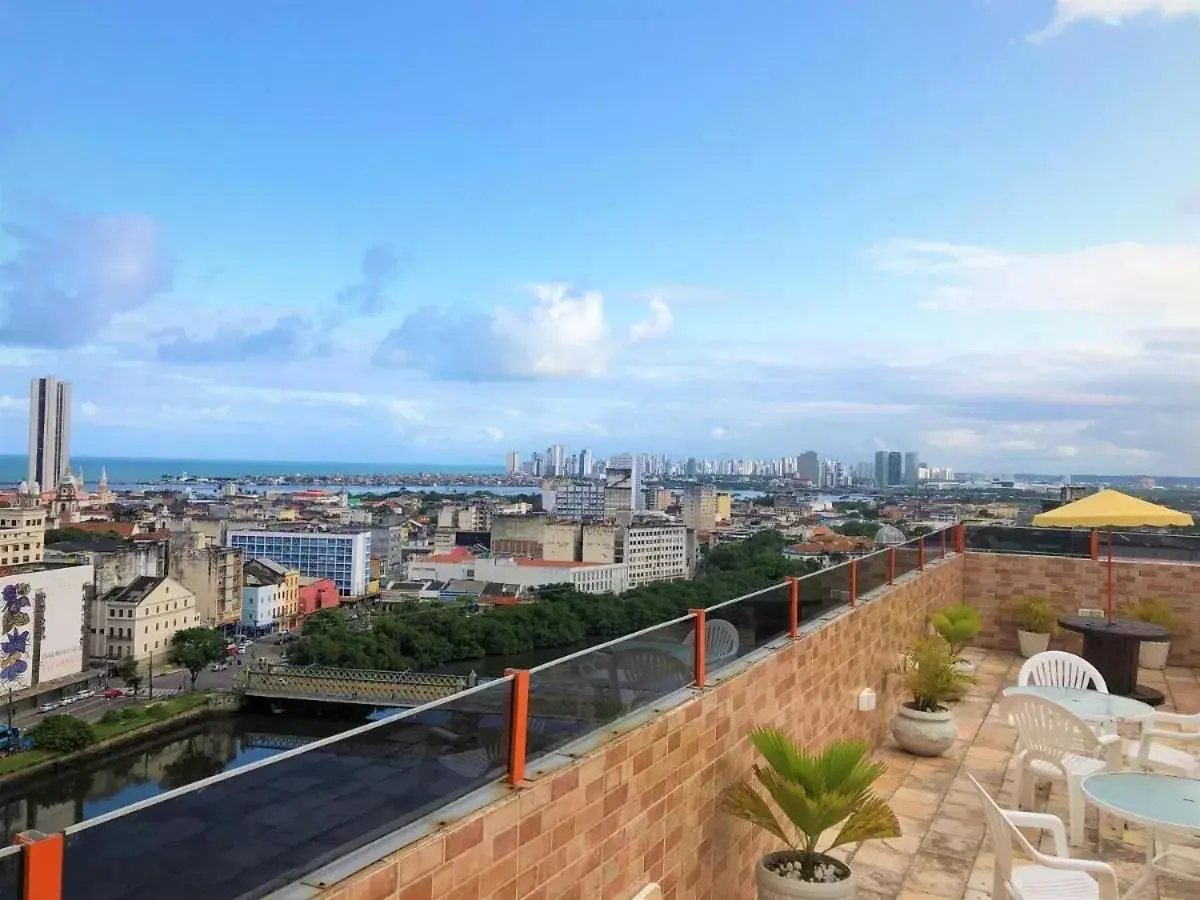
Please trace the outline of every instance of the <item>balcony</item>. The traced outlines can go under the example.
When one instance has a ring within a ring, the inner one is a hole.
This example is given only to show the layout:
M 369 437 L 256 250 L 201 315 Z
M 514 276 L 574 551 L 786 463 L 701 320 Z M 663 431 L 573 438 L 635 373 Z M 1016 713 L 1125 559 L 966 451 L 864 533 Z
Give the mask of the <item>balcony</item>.
M 952 528 L 802 579 L 730 600 L 632 635 L 475 688 L 69 828 L 60 844 L 66 900 L 270 896 L 280 900 L 383 898 L 625 898 L 651 880 L 676 897 L 753 897 L 753 865 L 771 841 L 717 811 L 717 792 L 754 761 L 744 735 L 754 724 L 775 723 L 814 747 L 835 737 L 865 737 L 892 766 L 885 785 L 904 826 L 904 838 L 857 848 L 852 861 L 866 874 L 859 899 L 988 897 L 987 845 L 961 783 L 975 771 L 995 793 L 1011 754 L 1013 736 L 994 714 L 998 691 L 1015 676 L 1012 629 L 1003 612 L 1008 599 L 1033 594 L 1048 596 L 1068 611 L 1102 604 L 1106 576 L 1089 533 Z M 884 673 L 939 607 L 966 601 L 982 609 L 986 628 L 976 644 L 981 681 L 960 704 L 960 744 L 944 759 L 921 762 L 897 753 L 887 736 L 892 705 Z M 1200 540 L 1118 535 L 1117 597 L 1166 596 L 1189 618 L 1200 616 L 1186 604 L 1200 587 Z M 1200 687 L 1190 669 L 1200 659 L 1199 620 L 1177 641 L 1162 685 L 1182 712 L 1200 710 Z M 0 858 L 0 896 L 18 884 L 25 849 Z M 867 686 L 879 690 L 881 702 L 873 712 L 857 711 L 857 694 Z

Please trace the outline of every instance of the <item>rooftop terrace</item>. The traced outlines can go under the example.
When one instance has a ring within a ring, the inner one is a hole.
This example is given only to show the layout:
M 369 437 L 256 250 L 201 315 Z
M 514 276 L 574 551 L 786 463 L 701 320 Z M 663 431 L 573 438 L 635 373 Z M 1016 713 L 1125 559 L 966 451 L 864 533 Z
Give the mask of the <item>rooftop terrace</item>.
M 388 898 L 625 898 L 651 880 L 675 898 L 753 897 L 753 865 L 771 841 L 717 810 L 718 791 L 754 761 L 744 735 L 754 725 L 775 723 L 813 749 L 835 737 L 865 737 L 892 766 L 884 785 L 903 824 L 904 837 L 855 849 L 853 862 L 865 878 L 859 898 L 984 898 L 991 887 L 979 803 L 962 788 L 969 771 L 1008 804 L 1004 777 L 1014 737 L 994 712 L 998 692 L 1014 676 L 1013 631 L 1002 610 L 1008 599 L 1033 594 L 1048 596 L 1066 612 L 1101 604 L 1106 579 L 1089 532 L 954 528 L 744 597 L 487 684 L 69 828 L 64 835 L 0 857 L 0 896 L 18 896 L 22 865 L 57 845 L 66 900 L 259 897 L 281 900 Z M 902 755 L 889 744 L 888 725 L 895 702 L 885 672 L 939 607 L 969 601 L 983 612 L 979 683 L 959 705 L 960 741 L 947 757 L 927 762 Z M 1200 540 L 1118 535 L 1117 592 L 1122 599 L 1168 596 L 1191 621 L 1190 638 L 1175 641 L 1163 683 L 1177 709 L 1200 710 L 1200 687 L 1189 667 L 1200 665 L 1200 609 L 1187 604 L 1200 585 Z M 737 638 L 704 649 L 705 622 L 725 620 Z M 879 690 L 878 709 L 859 713 L 856 695 L 867 686 Z M 1104 857 L 1138 854 L 1107 841 Z

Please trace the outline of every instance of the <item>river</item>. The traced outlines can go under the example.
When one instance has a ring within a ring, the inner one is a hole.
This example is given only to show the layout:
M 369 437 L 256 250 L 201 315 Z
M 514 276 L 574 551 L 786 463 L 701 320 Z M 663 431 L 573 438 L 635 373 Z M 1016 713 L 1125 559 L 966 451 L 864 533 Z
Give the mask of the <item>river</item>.
M 355 726 L 358 722 L 325 718 L 309 718 L 287 715 L 240 715 L 194 723 L 173 736 L 124 752 L 117 751 L 57 777 L 0 787 L 5 845 L 20 830 L 35 829 L 48 833 L 214 775 L 252 763 L 296 746 Z

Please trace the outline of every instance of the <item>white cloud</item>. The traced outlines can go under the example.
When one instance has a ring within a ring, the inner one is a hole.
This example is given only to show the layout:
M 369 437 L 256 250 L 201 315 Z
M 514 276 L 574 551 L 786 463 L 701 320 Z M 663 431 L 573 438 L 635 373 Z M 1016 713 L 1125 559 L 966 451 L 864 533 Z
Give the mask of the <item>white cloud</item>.
M 1129 242 L 1093 246 L 1059 253 L 1018 253 L 977 246 L 898 238 L 872 249 L 869 253 L 884 270 L 924 280 L 930 290 L 919 306 L 929 310 L 961 312 L 1032 311 L 1072 315 L 1099 314 L 1142 324 L 1200 325 L 1200 244 L 1158 245 Z
M 94 403 L 85 401 L 79 406 L 81 414 L 88 417 L 94 417 L 100 415 L 101 411 L 100 407 Z
M 669 332 L 673 326 L 674 321 L 672 311 L 661 298 L 651 298 L 649 302 L 650 315 L 648 319 L 637 322 L 629 329 L 629 340 L 636 342 L 661 337 Z
M 1028 36 L 1028 40 L 1036 43 L 1046 40 L 1059 34 L 1074 24 L 1091 21 L 1117 27 L 1130 19 L 1146 15 L 1155 14 L 1164 19 L 1200 16 L 1200 0 L 1057 0 L 1054 17 L 1047 26 Z
M 573 292 L 568 284 L 539 284 L 530 286 L 537 303 L 523 315 L 504 307 L 497 307 L 492 318 L 492 331 L 498 341 L 510 350 L 508 374 L 548 377 L 595 377 L 605 373 L 612 348 L 609 342 L 609 328 L 606 321 L 603 295 L 596 291 Z
M 712 437 L 719 440 L 725 439 L 728 435 L 727 430 L 721 426 L 717 426 L 712 429 L 711 434 Z

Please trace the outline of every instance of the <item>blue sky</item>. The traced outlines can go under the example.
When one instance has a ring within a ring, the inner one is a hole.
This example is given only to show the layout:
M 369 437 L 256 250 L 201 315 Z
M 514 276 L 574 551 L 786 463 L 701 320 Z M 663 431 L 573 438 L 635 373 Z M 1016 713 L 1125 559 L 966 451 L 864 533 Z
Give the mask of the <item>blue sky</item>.
M 785 2 L 427 3 L 231 2 L 0 0 L 0 414 L 7 425 L 0 452 L 23 452 L 28 377 L 51 372 L 76 384 L 75 452 L 92 455 L 496 462 L 507 448 L 569 447 L 722 456 L 820 452 L 856 461 L 883 447 L 917 449 L 927 461 L 965 469 L 1195 473 L 1200 415 L 1200 90 L 1200 0 L 944 0 Z

